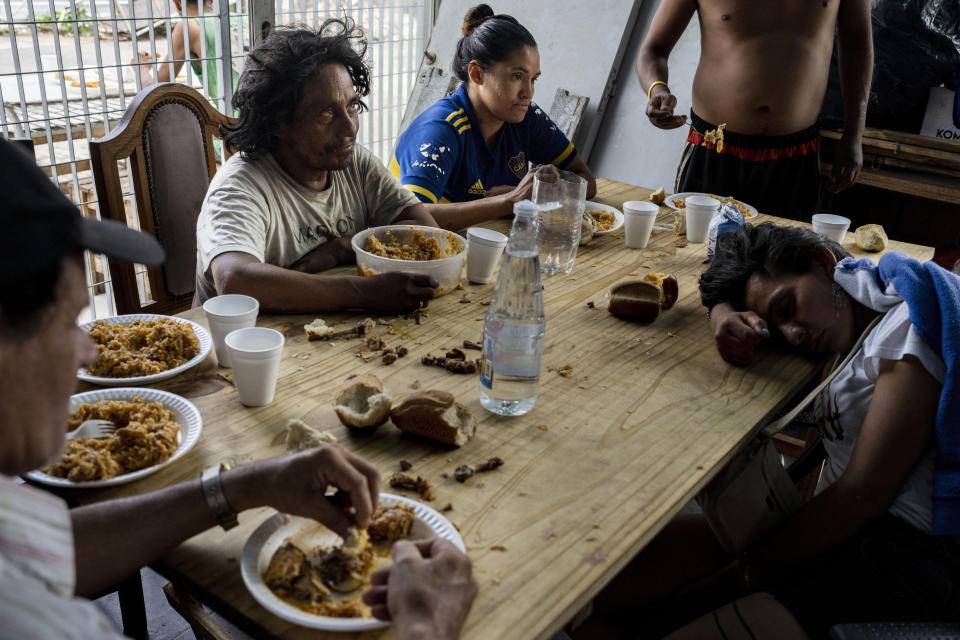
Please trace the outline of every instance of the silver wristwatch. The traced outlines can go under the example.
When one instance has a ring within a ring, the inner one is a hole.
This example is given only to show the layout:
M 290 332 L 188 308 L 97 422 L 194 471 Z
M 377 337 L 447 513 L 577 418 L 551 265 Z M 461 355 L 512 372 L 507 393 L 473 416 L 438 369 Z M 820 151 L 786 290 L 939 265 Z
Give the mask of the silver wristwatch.
M 223 491 L 220 477 L 221 471 L 230 469 L 228 465 L 222 463 L 206 468 L 201 475 L 201 487 L 206 501 L 216 522 L 226 531 L 238 525 L 237 515 L 231 508 Z

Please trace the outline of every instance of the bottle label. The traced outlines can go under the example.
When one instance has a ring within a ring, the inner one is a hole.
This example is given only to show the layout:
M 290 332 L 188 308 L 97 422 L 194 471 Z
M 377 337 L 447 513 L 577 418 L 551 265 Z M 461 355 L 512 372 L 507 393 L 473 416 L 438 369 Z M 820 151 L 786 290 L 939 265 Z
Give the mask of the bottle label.
M 484 350 L 481 355 L 480 371 L 479 374 L 480 383 L 488 389 L 492 389 L 493 377 L 493 360 L 486 358 L 486 350 Z

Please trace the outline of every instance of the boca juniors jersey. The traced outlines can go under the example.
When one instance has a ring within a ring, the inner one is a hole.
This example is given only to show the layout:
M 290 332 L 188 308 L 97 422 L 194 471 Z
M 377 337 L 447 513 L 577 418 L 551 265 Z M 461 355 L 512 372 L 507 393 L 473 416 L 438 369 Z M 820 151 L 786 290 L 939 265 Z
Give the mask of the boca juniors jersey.
M 504 123 L 495 147 L 491 150 L 484 141 L 464 84 L 457 91 L 434 104 L 417 117 L 401 135 L 389 167 L 392 174 L 424 203 L 460 202 L 483 198 L 487 189 L 498 186 L 516 186 L 527 172 L 528 162 L 540 165 L 551 163 L 563 169 L 578 155 L 573 145 L 539 106 L 532 102 L 523 121 L 519 123 Z

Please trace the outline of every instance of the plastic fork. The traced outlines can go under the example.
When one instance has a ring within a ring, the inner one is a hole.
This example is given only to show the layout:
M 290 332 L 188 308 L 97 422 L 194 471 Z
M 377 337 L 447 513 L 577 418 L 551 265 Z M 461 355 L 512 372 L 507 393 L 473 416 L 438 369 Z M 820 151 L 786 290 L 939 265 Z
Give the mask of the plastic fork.
M 114 433 L 118 428 L 109 420 L 99 419 L 91 419 L 85 421 L 76 429 L 66 434 L 66 439 L 85 438 L 103 438 L 108 437 Z

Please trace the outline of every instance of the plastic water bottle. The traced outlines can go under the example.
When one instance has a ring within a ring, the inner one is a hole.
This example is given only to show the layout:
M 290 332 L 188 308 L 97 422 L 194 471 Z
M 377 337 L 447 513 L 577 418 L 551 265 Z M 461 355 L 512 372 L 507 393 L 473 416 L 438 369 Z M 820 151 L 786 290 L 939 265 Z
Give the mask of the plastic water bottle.
M 513 416 L 525 414 L 533 408 L 537 397 L 545 327 L 545 320 L 538 247 L 538 206 L 526 199 L 514 205 L 515 218 L 493 295 L 485 317 L 481 369 L 479 379 L 479 393 L 482 406 L 494 414 Z

